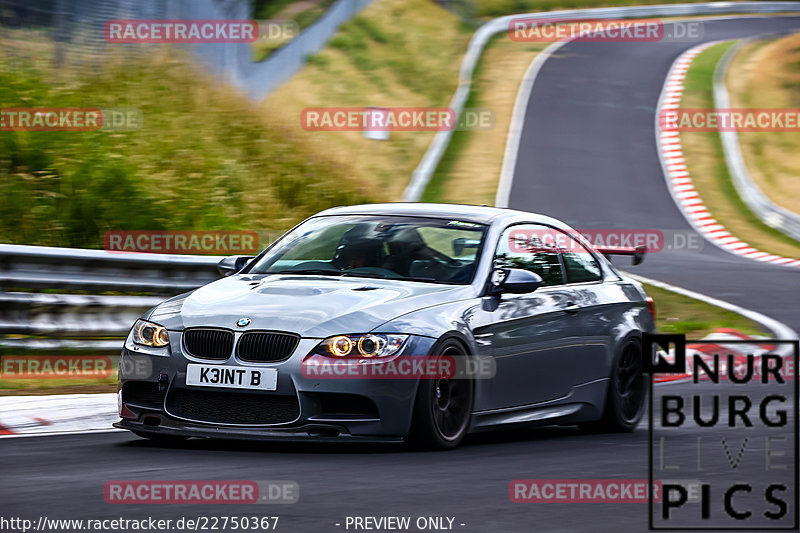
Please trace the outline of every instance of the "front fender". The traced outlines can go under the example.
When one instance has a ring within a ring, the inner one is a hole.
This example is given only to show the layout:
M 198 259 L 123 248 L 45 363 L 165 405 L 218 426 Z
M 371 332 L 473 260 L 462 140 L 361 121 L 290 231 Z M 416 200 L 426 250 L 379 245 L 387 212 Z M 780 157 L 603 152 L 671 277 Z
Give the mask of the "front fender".
M 427 355 L 437 353 L 437 348 L 444 340 L 453 338 L 461 342 L 467 355 L 472 359 L 485 358 L 493 363 L 490 344 L 481 344 L 480 340 L 475 338 L 472 327 L 474 314 L 480 305 L 480 300 L 472 300 L 446 304 L 412 312 L 382 324 L 375 332 L 386 333 L 408 333 L 425 336 L 431 338 L 430 349 L 424 354 L 414 355 Z M 477 362 L 473 367 L 482 369 L 474 378 L 474 397 L 473 412 L 483 409 L 488 403 L 491 379 L 494 377 L 492 364 L 489 372 L 483 372 L 487 367 Z
M 475 312 L 480 304 L 478 300 L 470 300 L 460 302 L 448 303 L 414 311 L 388 321 L 373 330 L 373 332 L 410 334 L 429 337 L 438 340 L 451 337 L 457 338 L 463 343 L 468 354 L 480 353 L 480 348 L 474 338 L 471 324 Z

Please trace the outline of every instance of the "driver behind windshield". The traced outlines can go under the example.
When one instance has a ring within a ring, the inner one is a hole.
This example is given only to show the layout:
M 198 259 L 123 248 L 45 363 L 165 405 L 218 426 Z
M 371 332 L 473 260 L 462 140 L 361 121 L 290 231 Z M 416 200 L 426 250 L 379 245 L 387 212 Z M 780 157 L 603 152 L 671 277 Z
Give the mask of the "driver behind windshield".
M 476 261 L 485 230 L 484 225 L 407 217 L 378 217 L 369 215 L 333 216 L 311 218 L 286 235 L 247 271 L 252 274 L 269 273 L 285 273 L 319 275 L 345 275 L 462 284 L 469 284 L 475 270 Z
M 346 233 L 336 250 L 332 263 L 335 267 L 341 270 L 347 270 L 355 268 L 376 267 L 381 267 L 383 256 L 383 241 L 376 239 L 371 239 L 364 237 L 348 237 Z

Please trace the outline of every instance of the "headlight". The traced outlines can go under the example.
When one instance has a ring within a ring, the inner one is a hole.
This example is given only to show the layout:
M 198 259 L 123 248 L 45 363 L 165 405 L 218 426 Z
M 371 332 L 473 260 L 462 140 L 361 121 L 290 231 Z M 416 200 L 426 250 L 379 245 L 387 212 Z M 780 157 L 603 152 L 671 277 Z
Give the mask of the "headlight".
M 316 347 L 315 353 L 329 357 L 342 358 L 377 358 L 386 357 L 396 354 L 402 347 L 409 335 L 379 334 L 354 334 L 352 335 L 341 335 L 327 338 Z
M 133 327 L 133 342 L 140 345 L 155 347 L 163 347 L 169 345 L 169 339 L 167 329 L 154 323 L 142 320 L 137 320 Z

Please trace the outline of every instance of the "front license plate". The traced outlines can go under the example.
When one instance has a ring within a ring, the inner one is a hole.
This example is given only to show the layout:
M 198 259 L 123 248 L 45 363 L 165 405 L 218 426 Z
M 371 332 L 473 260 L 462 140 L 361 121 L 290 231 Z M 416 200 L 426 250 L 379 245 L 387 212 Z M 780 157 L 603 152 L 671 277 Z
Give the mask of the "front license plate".
M 192 386 L 218 387 L 274 391 L 277 387 L 277 369 L 271 368 L 259 368 L 232 366 L 189 364 L 187 366 L 186 384 Z

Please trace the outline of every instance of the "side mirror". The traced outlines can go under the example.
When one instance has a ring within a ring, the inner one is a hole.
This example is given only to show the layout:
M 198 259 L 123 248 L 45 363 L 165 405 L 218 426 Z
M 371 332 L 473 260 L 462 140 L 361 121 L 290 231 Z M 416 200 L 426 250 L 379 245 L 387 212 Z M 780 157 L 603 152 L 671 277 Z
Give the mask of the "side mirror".
M 255 256 L 234 255 L 223 258 L 218 264 L 217 267 L 218 272 L 223 276 L 229 276 L 243 269 Z
M 489 291 L 489 295 L 498 295 L 503 293 L 516 294 L 525 294 L 533 292 L 545 283 L 538 274 L 527 270 L 512 268 L 495 270 L 492 275 L 492 280 Z

